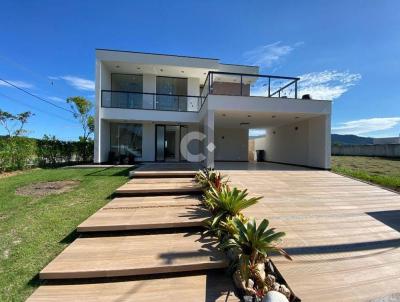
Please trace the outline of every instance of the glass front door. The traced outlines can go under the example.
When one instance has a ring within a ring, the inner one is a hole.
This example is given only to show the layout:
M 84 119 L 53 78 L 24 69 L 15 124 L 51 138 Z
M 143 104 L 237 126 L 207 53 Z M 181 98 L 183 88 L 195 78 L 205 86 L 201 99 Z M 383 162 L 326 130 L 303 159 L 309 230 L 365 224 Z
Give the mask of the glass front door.
M 156 142 L 155 146 L 156 150 L 156 161 L 177 161 L 184 160 L 184 156 L 181 156 L 180 149 L 180 143 L 183 135 L 187 134 L 187 126 L 171 125 L 156 125 Z

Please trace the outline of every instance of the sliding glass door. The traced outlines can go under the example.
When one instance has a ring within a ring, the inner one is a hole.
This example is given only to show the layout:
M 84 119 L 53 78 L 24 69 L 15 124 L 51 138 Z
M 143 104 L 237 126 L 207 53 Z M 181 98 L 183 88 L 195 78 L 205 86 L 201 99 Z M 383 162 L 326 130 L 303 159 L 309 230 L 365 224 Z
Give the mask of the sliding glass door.
M 187 126 L 171 125 L 156 125 L 156 139 L 155 143 L 156 153 L 156 161 L 177 161 L 184 160 L 186 156 L 182 156 L 180 149 L 180 143 L 183 135 L 187 133 Z

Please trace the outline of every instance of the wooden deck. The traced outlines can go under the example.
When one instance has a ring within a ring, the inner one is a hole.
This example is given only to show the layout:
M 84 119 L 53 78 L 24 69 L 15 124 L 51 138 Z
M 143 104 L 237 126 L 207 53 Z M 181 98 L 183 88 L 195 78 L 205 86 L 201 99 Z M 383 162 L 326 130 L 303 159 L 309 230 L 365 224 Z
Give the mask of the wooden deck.
M 207 239 L 202 239 L 199 234 L 185 233 L 169 233 L 171 234 L 113 236 L 86 238 L 78 238 L 40 272 L 40 279 L 56 279 L 89 278 L 125 276 L 143 275 L 202 270 L 226 267 L 227 263 L 223 254 L 216 248 L 214 243 Z
M 240 187 L 247 187 L 252 194 L 265 196 L 260 203 L 248 209 L 245 214 L 259 219 L 268 218 L 272 226 L 287 233 L 283 245 L 293 258 L 293 263 L 278 256 L 272 258 L 296 294 L 304 301 L 368 301 L 400 292 L 400 195 L 365 183 L 347 178 L 327 171 L 308 170 L 298 171 L 239 171 L 232 168 L 223 172 L 228 175 L 233 185 Z
M 251 195 L 265 196 L 258 204 L 246 210 L 246 214 L 260 220 L 268 217 L 271 226 L 287 233 L 282 244 L 293 258 L 293 263 L 278 256 L 273 256 L 274 262 L 295 293 L 304 301 L 369 301 L 400 293 L 400 195 L 380 188 L 328 172 L 288 166 L 268 164 L 247 165 L 252 171 L 246 170 L 246 163 L 234 164 L 224 163 L 222 172 L 230 177 L 231 185 L 248 188 Z M 39 277 L 45 278 L 78 278 L 153 274 L 222 267 L 226 265 L 225 259 L 210 242 L 205 242 L 197 235 L 180 233 L 153 235 L 131 235 L 79 238 L 43 270 Z M 148 301 L 153 299 L 169 301 L 225 301 L 207 284 L 224 284 L 226 278 L 210 271 L 209 275 L 215 278 L 212 282 L 192 279 L 193 275 L 177 280 L 173 277 L 158 279 L 67 285 L 46 285 L 39 288 L 32 297 L 33 301 Z M 153 211 L 158 215 L 164 215 L 165 196 L 146 196 L 140 197 L 118 198 L 112 206 L 117 208 L 130 207 L 133 199 L 135 205 L 158 205 L 163 211 Z M 161 182 L 152 185 L 158 187 L 187 186 L 190 182 Z M 191 200 L 179 194 L 173 202 L 183 205 Z M 153 187 L 150 183 L 135 183 L 134 187 Z M 169 165 L 169 169 L 174 169 L 174 165 Z
M 26 302 L 48 302 L 52 301 L 69 302 L 83 301 L 88 302 L 132 301 L 137 302 L 159 301 L 168 302 L 184 301 L 199 302 L 237 302 L 240 300 L 232 293 L 232 282 L 221 272 L 212 271 L 213 273 L 190 276 L 170 277 L 172 278 L 151 279 L 128 281 L 120 281 L 97 283 L 65 284 L 57 285 L 42 285 Z
M 202 207 L 198 196 L 179 196 L 173 195 L 171 196 L 154 196 L 132 197 L 123 197 L 114 199 L 78 226 L 77 231 L 82 232 L 114 231 L 129 230 L 139 230 L 154 229 L 173 228 L 194 227 L 203 225 L 203 220 L 209 216 L 208 211 Z

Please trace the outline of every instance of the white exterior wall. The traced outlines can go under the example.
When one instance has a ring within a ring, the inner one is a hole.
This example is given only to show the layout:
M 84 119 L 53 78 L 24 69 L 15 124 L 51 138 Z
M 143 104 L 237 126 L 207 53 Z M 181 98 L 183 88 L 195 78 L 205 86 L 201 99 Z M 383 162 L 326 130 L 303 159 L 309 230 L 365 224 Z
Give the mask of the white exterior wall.
M 142 158 L 141 158 L 137 160 L 146 161 L 154 161 L 155 159 L 155 125 L 152 123 L 142 123 L 143 127 L 142 146 Z
M 154 75 L 148 74 L 144 74 L 143 77 L 143 92 L 148 93 L 155 93 L 156 91 L 156 76 Z M 153 109 L 155 105 L 153 95 L 145 95 L 147 94 L 143 95 L 143 108 L 148 109 Z
M 187 94 L 190 96 L 199 96 L 200 94 L 200 79 L 198 78 L 188 78 L 187 85 Z M 200 109 L 199 98 L 195 97 L 188 97 L 188 106 L 187 110 L 190 111 L 197 111 Z
M 216 128 L 214 136 L 215 144 L 216 147 L 214 157 L 215 161 L 248 161 L 248 130 L 239 128 Z
M 321 116 L 296 123 L 268 129 L 266 141 L 266 160 L 268 161 L 309 166 L 326 169 L 330 168 L 330 116 Z

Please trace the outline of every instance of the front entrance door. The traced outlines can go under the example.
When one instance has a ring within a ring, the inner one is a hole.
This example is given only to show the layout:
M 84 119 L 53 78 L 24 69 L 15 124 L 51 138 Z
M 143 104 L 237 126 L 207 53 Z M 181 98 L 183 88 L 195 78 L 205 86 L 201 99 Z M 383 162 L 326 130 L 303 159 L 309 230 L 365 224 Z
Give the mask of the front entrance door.
M 155 142 L 156 156 L 156 161 L 170 161 L 174 162 L 179 161 L 184 159 L 180 152 L 180 144 L 182 136 L 187 133 L 187 126 L 173 125 L 156 125 L 156 138 Z

